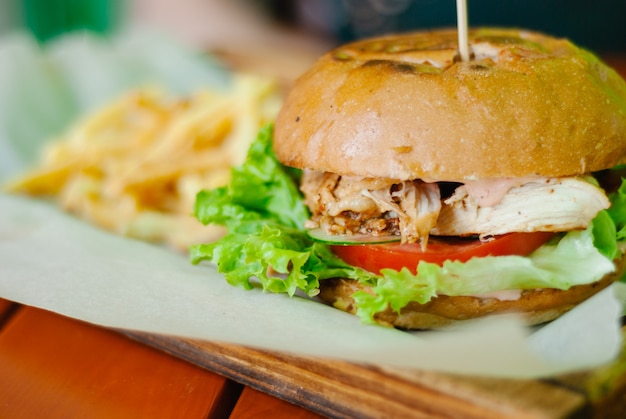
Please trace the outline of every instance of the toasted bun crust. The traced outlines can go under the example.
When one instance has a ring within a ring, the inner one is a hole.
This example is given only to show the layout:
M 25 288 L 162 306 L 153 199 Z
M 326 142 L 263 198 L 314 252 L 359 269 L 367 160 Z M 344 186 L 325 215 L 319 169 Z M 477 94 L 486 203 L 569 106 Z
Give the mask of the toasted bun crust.
M 466 63 L 457 59 L 457 33 L 452 30 L 414 33 L 359 41 L 336 49 L 321 57 L 313 67 L 296 81 L 275 123 L 275 151 L 278 159 L 289 166 L 348 175 L 399 179 L 462 180 L 496 177 L 545 176 L 570 176 L 601 170 L 626 162 L 626 82 L 589 52 L 578 48 L 567 41 L 525 31 L 492 29 L 478 29 L 470 32 L 470 44 L 474 59 Z
M 590 284 L 575 286 L 567 290 L 547 289 L 524 290 L 518 300 L 500 300 L 493 298 L 483 298 L 472 296 L 440 296 L 425 304 L 411 302 L 398 313 L 390 309 L 375 315 L 375 320 L 383 324 L 405 329 L 435 329 L 490 315 L 517 313 L 523 316 L 525 322 L 530 325 L 540 324 L 553 320 L 581 303 L 620 278 L 626 265 L 626 256 L 616 262 L 616 270 L 599 281 Z M 320 298 L 335 307 L 353 314 L 357 313 L 352 295 L 358 290 L 373 291 L 354 280 L 337 278 L 321 281 L 320 286 Z

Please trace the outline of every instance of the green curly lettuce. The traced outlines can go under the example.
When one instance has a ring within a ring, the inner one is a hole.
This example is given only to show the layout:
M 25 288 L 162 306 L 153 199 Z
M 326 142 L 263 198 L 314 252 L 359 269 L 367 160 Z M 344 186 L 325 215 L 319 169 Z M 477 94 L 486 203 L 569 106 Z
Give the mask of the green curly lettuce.
M 399 311 L 411 301 L 425 303 L 437 295 L 476 295 L 511 289 L 549 288 L 566 289 L 572 286 L 594 282 L 615 269 L 612 260 L 619 255 L 619 243 L 626 240 L 626 182 L 610 197 L 612 204 L 610 209 L 599 213 L 587 230 L 567 233 L 548 242 L 527 257 L 507 256 L 474 258 L 467 262 L 447 261 L 441 266 L 424 262 L 419 264 L 417 275 L 406 269 L 399 271 L 386 269 L 377 275 L 349 265 L 334 255 L 328 246 L 310 239 L 304 226 L 309 214 L 298 188 L 300 172 L 284 166 L 277 161 L 272 150 L 272 129 L 269 125 L 261 130 L 251 147 L 243 165 L 232 170 L 231 182 L 227 186 L 198 193 L 195 206 L 195 216 L 204 224 L 217 224 L 226 226 L 228 233 L 215 243 L 194 245 L 191 249 L 191 261 L 195 264 L 205 261 L 212 261 L 230 284 L 246 289 L 253 288 L 256 280 L 265 291 L 294 294 L 299 290 L 312 297 L 319 292 L 319 282 L 325 279 L 339 277 L 354 279 L 370 287 L 374 293 L 358 292 L 354 295 L 358 315 L 366 322 L 373 322 L 374 315 L 389 308 Z
M 374 282 L 376 276 L 347 264 L 333 254 L 329 247 L 310 239 L 303 225 L 310 216 L 298 188 L 299 171 L 285 167 L 276 160 L 272 148 L 272 127 L 268 126 L 263 128 L 251 146 L 244 164 L 232 170 L 230 183 L 226 186 L 208 191 L 202 191 L 196 196 L 195 215 L 202 224 L 216 224 L 226 226 L 228 234 L 217 242 L 192 246 L 190 250 L 192 264 L 207 260 L 213 262 L 230 284 L 246 289 L 254 287 L 252 280 L 254 277 L 266 291 L 286 293 L 293 296 L 298 289 L 312 297 L 319 292 L 319 280 L 335 277 L 342 277 Z

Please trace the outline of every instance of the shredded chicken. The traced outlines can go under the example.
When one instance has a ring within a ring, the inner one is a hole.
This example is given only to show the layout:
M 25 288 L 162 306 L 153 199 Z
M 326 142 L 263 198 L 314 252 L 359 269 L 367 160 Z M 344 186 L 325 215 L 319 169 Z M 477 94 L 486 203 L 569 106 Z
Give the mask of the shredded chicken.
M 419 181 L 401 181 L 379 178 L 375 179 L 355 177 L 342 177 L 336 174 L 313 172 L 305 172 L 301 187 L 305 197 L 305 203 L 311 209 L 313 216 L 308 227 L 320 227 L 330 234 L 351 234 L 400 235 L 403 242 L 415 243 L 420 241 L 425 245 L 430 231 L 435 225 L 441 206 L 439 187 L 435 184 L 429 184 Z
M 399 222 L 400 235 L 403 242 L 413 243 L 420 242 L 425 249 L 430 230 L 436 226 L 441 206 L 440 191 L 438 185 L 434 183 L 427 183 L 416 181 L 398 183 L 389 188 L 374 190 L 362 190 L 361 194 L 372 199 L 377 205 L 380 210 L 396 216 Z
M 529 178 L 520 184 L 519 180 L 498 180 L 498 199 L 486 201 L 484 197 L 493 187 L 494 181 L 484 183 L 485 193 L 481 193 L 481 184 L 476 182 L 466 185 L 460 184 L 449 197 L 443 199 L 439 183 L 427 183 L 419 180 L 407 181 L 379 178 L 343 177 L 335 174 L 305 171 L 301 187 L 313 216 L 306 227 L 313 228 L 320 227 L 330 234 L 348 234 L 399 235 L 404 243 L 420 243 L 426 246 L 429 235 L 452 236 L 478 235 L 484 237 L 512 232 L 563 231 L 586 228 L 599 211 L 609 207 L 608 198 L 603 190 L 583 178 Z

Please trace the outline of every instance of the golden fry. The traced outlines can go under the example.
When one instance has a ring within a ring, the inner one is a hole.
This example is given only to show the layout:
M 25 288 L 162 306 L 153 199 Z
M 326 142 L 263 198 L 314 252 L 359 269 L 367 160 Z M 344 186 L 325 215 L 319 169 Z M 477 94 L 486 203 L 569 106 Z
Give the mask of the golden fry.
M 241 163 L 259 128 L 274 118 L 280 105 L 279 91 L 273 80 L 237 73 L 233 87 L 227 91 L 201 91 L 189 97 L 173 98 L 156 89 L 143 89 L 131 92 L 80 120 L 62 137 L 44 149 L 40 165 L 5 186 L 7 190 L 18 193 L 53 196 L 61 207 L 91 222 L 111 231 L 144 240 L 165 243 L 183 250 L 193 243 L 216 240 L 224 231 L 216 226 L 202 226 L 192 216 L 195 194 L 202 189 L 220 186 L 228 183 L 231 167 Z

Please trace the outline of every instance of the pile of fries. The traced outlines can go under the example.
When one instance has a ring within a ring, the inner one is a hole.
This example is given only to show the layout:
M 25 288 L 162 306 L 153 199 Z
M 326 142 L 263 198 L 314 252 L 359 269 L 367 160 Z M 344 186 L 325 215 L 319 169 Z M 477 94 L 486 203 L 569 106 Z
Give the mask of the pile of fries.
M 185 251 L 190 244 L 214 241 L 224 233 L 218 226 L 202 226 L 193 216 L 193 206 L 198 190 L 224 185 L 229 181 L 230 168 L 244 160 L 249 145 L 261 126 L 273 120 L 280 105 L 280 92 L 273 80 L 245 74 L 236 74 L 233 87 L 226 92 L 202 91 L 186 98 L 174 98 L 157 89 L 143 89 L 132 92 L 81 120 L 59 139 L 51 142 L 44 151 L 39 166 L 4 186 L 11 192 L 52 198 L 64 209 L 101 227 L 119 234 L 143 240 L 166 244 Z

